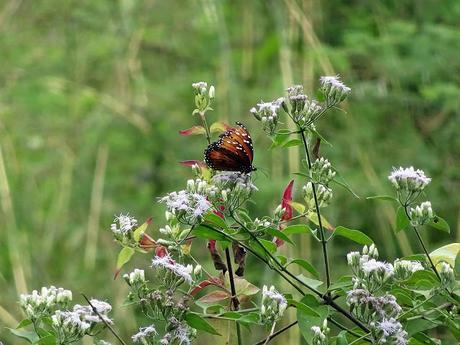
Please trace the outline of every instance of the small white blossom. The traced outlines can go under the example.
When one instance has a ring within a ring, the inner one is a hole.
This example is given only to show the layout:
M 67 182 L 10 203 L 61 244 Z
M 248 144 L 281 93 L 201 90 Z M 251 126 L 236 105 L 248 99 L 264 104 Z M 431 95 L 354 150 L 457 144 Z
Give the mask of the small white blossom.
M 399 167 L 401 168 L 394 168 L 388 178 L 392 183 L 398 191 L 418 192 L 423 190 L 431 181 L 431 178 L 427 177 L 423 171 L 419 169 L 415 170 L 412 166 L 408 168 Z
M 273 134 L 277 126 L 279 119 L 279 114 L 280 110 L 283 106 L 284 102 L 284 98 L 279 98 L 271 102 L 261 102 L 257 104 L 258 109 L 254 107 L 249 110 L 254 116 L 258 120 L 262 122 L 263 126 L 263 130 L 269 134 Z
M 168 209 L 168 211 L 176 215 L 178 219 L 188 224 L 193 224 L 200 220 L 203 215 L 210 209 L 211 205 L 207 199 L 206 196 L 195 192 L 191 192 L 184 190 L 170 193 L 159 200 L 161 203 L 165 203 Z
M 423 266 L 420 262 L 416 261 L 404 260 L 397 259 L 394 263 L 394 275 L 395 279 L 401 280 L 405 280 L 409 278 L 414 272 L 425 269 L 424 268 Z
M 150 338 L 150 337 L 158 335 L 158 334 L 154 326 L 152 325 L 149 326 L 140 328 L 138 333 L 134 334 L 131 338 L 132 338 L 133 342 L 138 343 L 143 342 L 141 341 L 146 340 L 146 338 Z
M 406 345 L 408 342 L 408 335 L 406 331 L 402 327 L 401 323 L 394 318 L 384 319 L 381 321 L 376 323 L 376 325 L 374 326 L 376 334 L 378 338 L 377 340 L 377 344 L 383 344 Z
M 314 182 L 327 186 L 330 181 L 335 177 L 336 173 L 333 168 L 331 164 L 328 160 L 322 157 L 315 160 L 312 165 L 311 172 Z
M 368 261 L 364 263 L 363 262 L 362 268 L 364 272 L 368 275 L 369 275 L 375 272 L 384 272 L 385 274 L 392 275 L 393 273 L 393 267 L 391 264 L 373 259 L 372 259 Z
M 42 287 L 40 292 L 33 290 L 31 294 L 20 294 L 19 301 L 20 305 L 23 309 L 28 317 L 29 318 L 38 318 L 43 315 L 51 312 L 55 307 L 65 307 L 72 299 L 72 291 L 51 286 L 49 287 Z
M 191 265 L 184 266 L 176 262 L 168 255 L 161 257 L 157 256 L 156 255 L 152 261 L 152 267 L 158 268 L 162 268 L 168 270 L 177 276 L 183 278 L 187 283 L 191 284 L 193 280 L 191 275 L 193 271 L 193 266 Z
M 441 284 L 445 287 L 449 289 L 452 289 L 455 285 L 456 281 L 454 272 L 450 264 L 444 261 L 437 264 L 439 268 L 439 273 L 441 280 Z
M 326 96 L 328 103 L 332 104 L 336 104 L 344 100 L 351 92 L 351 88 L 347 87 L 340 79 L 339 76 L 322 76 L 320 79 L 321 88 Z
M 276 321 L 282 317 L 288 305 L 285 297 L 280 293 L 272 285 L 269 289 L 265 284 L 262 290 L 262 299 L 261 314 L 266 323 L 272 323 Z
M 117 215 L 119 216 L 115 216 L 113 223 L 111 225 L 111 231 L 115 234 L 120 234 L 122 235 L 127 233 L 131 231 L 136 227 L 137 227 L 137 220 L 133 217 L 128 214 L 125 215 L 121 214 Z

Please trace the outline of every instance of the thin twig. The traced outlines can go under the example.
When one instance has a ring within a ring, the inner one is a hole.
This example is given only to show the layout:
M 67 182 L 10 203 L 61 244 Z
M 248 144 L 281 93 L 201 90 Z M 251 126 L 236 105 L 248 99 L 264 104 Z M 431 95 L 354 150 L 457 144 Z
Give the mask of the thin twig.
M 285 326 L 279 330 L 270 335 L 266 338 L 262 340 L 255 344 L 256 345 L 261 345 L 269 343 L 266 341 L 269 341 L 279 335 L 298 323 L 298 321 L 295 321 Z
M 232 298 L 231 296 L 231 301 L 233 305 L 234 310 L 238 311 L 239 307 L 239 303 L 240 304 L 238 299 L 234 281 L 233 271 L 230 254 L 230 252 L 228 246 L 225 250 L 226 259 L 227 265 L 230 284 L 231 292 Z M 242 340 L 240 324 L 237 321 L 236 323 L 237 337 L 238 345 L 242 345 Z
M 312 182 L 311 184 L 315 203 L 315 207 L 318 220 L 321 244 L 322 244 L 323 257 L 325 266 L 326 280 L 327 287 L 329 290 L 330 282 L 330 274 L 328 254 L 327 247 L 327 242 L 325 239 L 324 231 L 322 223 L 318 200 L 316 192 L 316 185 Z M 311 165 L 312 167 L 308 146 L 304 131 L 300 132 L 305 152 L 307 160 L 309 170 L 311 171 Z
M 92 309 L 111 332 L 119 341 L 121 344 L 126 345 L 127 345 L 125 341 L 121 338 L 111 326 L 100 314 L 97 310 L 92 304 L 86 295 L 82 293 L 82 295 L 90 306 L 91 306 Z

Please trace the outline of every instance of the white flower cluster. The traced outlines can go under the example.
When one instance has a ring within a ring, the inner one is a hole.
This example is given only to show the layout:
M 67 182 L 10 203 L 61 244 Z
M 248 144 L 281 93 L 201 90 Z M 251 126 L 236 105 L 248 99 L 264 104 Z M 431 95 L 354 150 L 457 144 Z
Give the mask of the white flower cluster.
M 328 206 L 333 196 L 333 192 L 332 189 L 322 184 L 316 184 L 316 195 L 318 202 L 319 209 Z M 303 196 L 306 203 L 308 209 L 314 210 L 316 206 L 314 197 L 313 186 L 313 182 L 309 182 L 304 186 L 302 188 Z
M 392 264 L 380 261 L 378 261 L 378 250 L 373 243 L 370 247 L 364 246 L 362 253 L 354 252 L 347 254 L 347 260 L 349 265 L 352 269 L 354 274 L 353 280 L 354 284 L 354 288 L 364 288 L 372 292 L 377 290 L 384 285 L 386 281 L 394 275 L 394 269 Z
M 161 257 L 155 256 L 152 261 L 152 267 L 164 269 L 170 272 L 177 277 L 179 277 L 191 285 L 193 281 L 192 274 L 194 270 L 192 265 L 185 266 L 180 264 L 176 262 L 168 255 Z
M 258 218 L 255 218 L 253 222 L 253 225 L 255 229 L 263 228 L 267 228 L 270 227 L 271 223 L 270 221 L 262 219 L 262 220 Z
M 192 340 L 196 335 L 196 330 L 190 327 L 183 322 L 178 321 L 175 317 L 171 317 L 168 321 L 169 327 L 173 329 L 165 334 L 158 344 L 163 345 L 177 344 L 181 345 L 190 345 Z
M 197 108 L 194 112 L 194 114 L 206 111 L 210 105 L 215 96 L 215 87 L 211 85 L 209 88 L 207 82 L 196 82 L 192 84 L 195 94 L 195 104 Z
M 148 340 L 153 337 L 157 335 L 158 335 L 158 333 L 155 328 L 153 324 L 149 326 L 140 328 L 138 333 L 135 334 L 131 337 L 134 343 L 149 343 Z
M 373 336 L 377 341 L 375 344 L 381 345 L 385 344 L 386 345 L 390 344 L 397 345 L 406 345 L 408 342 L 408 334 L 403 328 L 401 323 L 394 318 L 390 318 L 388 319 L 383 319 L 382 321 L 371 323 L 372 330 Z
M 31 294 L 21 294 L 19 301 L 20 305 L 23 309 L 29 319 L 36 319 L 50 312 L 56 308 L 66 307 L 72 300 L 72 291 L 51 286 L 49 287 L 42 287 L 40 292 L 33 290 Z
M 53 326 L 64 339 L 71 339 L 80 338 L 89 333 L 90 330 L 96 325 L 104 322 L 110 324 L 114 323 L 107 315 L 112 309 L 111 305 L 105 302 L 93 299 L 89 301 L 99 314 L 95 313 L 91 306 L 74 305 L 73 310 L 67 311 L 56 310 L 54 314 L 51 316 L 52 324 Z
M 370 318 L 375 319 L 382 319 L 388 317 L 397 317 L 401 313 L 402 309 L 397 302 L 395 296 L 388 294 L 378 297 L 373 296 L 370 292 L 364 289 L 356 288 L 358 289 L 353 289 L 347 292 L 347 303 L 355 312 L 356 315 L 362 319 Z
M 446 288 L 450 290 L 451 290 L 455 287 L 456 283 L 455 275 L 453 270 L 450 264 L 446 262 L 443 261 L 437 264 L 438 268 L 439 266 L 439 273 L 441 280 L 441 285 Z
M 409 214 L 412 226 L 420 226 L 424 225 L 429 222 L 433 219 L 434 215 L 430 201 L 426 201 L 418 205 L 409 209 Z
M 131 286 L 138 287 L 136 286 L 141 286 L 146 282 L 145 278 L 145 274 L 144 270 L 138 269 L 134 269 L 134 271 L 128 274 L 124 274 L 123 277 L 127 283 Z
M 278 320 L 283 316 L 284 312 L 288 306 L 286 298 L 280 293 L 272 285 L 269 289 L 265 284 L 262 290 L 261 315 L 264 323 L 268 324 L 272 324 Z
M 111 230 L 113 235 L 115 239 L 125 244 L 128 243 L 135 245 L 133 238 L 133 231 L 137 228 L 138 224 L 137 219 L 133 217 L 128 214 L 123 214 L 121 213 L 115 217 L 111 226 Z
M 207 184 L 206 181 L 199 179 L 187 181 L 187 189 L 176 192 L 172 192 L 165 196 L 158 201 L 166 204 L 169 213 L 173 214 L 181 222 L 192 225 L 200 222 L 205 213 L 211 208 L 211 204 L 207 198 L 207 194 L 215 193 L 215 188 Z
M 304 93 L 304 89 L 302 85 L 295 85 L 287 88 L 288 97 L 291 107 L 290 113 L 294 122 L 302 126 L 312 124 L 319 116 L 322 112 L 323 108 L 319 105 L 317 101 L 313 100 L 309 100 L 307 96 Z
M 330 162 L 325 157 L 320 157 L 313 162 L 311 169 L 311 175 L 314 182 L 327 186 L 330 181 L 335 177 L 336 173 L 333 168 Z
M 388 178 L 395 187 L 397 191 L 402 191 L 411 193 L 420 192 L 431 182 L 431 178 L 427 177 L 423 171 L 419 169 L 415 170 L 412 166 L 408 168 L 399 167 L 401 168 L 394 168 Z
M 322 327 L 317 326 L 313 326 L 312 325 L 311 330 L 313 333 L 312 342 L 311 340 L 312 345 L 328 345 L 328 341 L 327 336 L 330 331 L 327 324 L 327 319 L 325 319 L 322 325 Z
M 348 87 L 340 80 L 339 76 L 322 76 L 320 79 L 321 89 L 326 97 L 326 101 L 328 105 L 334 105 L 339 103 L 346 99 L 352 89 Z
M 423 265 L 420 262 L 416 261 L 404 260 L 396 259 L 393 265 L 394 269 L 394 279 L 401 281 L 406 280 L 415 272 L 424 269 Z
M 270 135 L 272 135 L 276 129 L 279 119 L 279 115 L 280 111 L 284 104 L 284 98 L 279 98 L 271 102 L 261 102 L 257 104 L 258 109 L 255 107 L 251 108 L 250 111 L 257 120 L 261 121 L 263 126 L 263 130 Z
M 242 202 L 248 199 L 252 192 L 258 190 L 251 180 L 251 175 L 238 172 L 228 171 L 222 171 L 213 176 L 212 182 L 218 192 L 212 197 L 215 201 L 223 204 L 224 210 L 230 212 L 240 206 Z

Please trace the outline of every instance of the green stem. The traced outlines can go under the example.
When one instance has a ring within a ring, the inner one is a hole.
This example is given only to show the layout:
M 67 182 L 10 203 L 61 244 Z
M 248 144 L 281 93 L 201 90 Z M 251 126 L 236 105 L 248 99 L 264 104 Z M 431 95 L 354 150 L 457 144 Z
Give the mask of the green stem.
M 320 239 L 322 246 L 323 256 L 325 267 L 326 279 L 327 287 L 329 290 L 330 284 L 330 274 L 328 254 L 327 247 L 327 242 L 325 238 L 324 231 L 322 223 L 318 200 L 316 192 L 316 187 L 315 183 L 311 182 L 315 204 L 316 213 L 317 215 L 320 235 Z M 307 141 L 305 135 L 304 130 L 300 132 L 305 152 L 309 170 L 311 171 L 311 165 L 312 167 Z
M 419 232 L 415 226 L 412 226 L 413 229 L 418 239 L 419 243 L 420 243 L 427 258 L 430 263 L 432 269 L 440 282 L 442 281 L 440 276 L 430 256 L 423 240 Z M 406 215 L 410 222 L 411 219 L 407 209 L 407 205 L 403 205 L 405 212 Z
M 238 311 L 239 307 L 239 301 L 237 297 L 237 294 L 234 281 L 233 270 L 232 265 L 229 248 L 227 247 L 225 250 L 226 259 L 229 277 L 231 292 L 232 297 L 231 298 L 234 310 Z M 238 345 L 242 345 L 242 338 L 240 325 L 237 321 L 236 323 L 237 339 Z
M 211 136 L 209 128 L 207 122 L 205 114 L 205 111 L 199 113 L 203 126 L 205 129 L 206 133 L 206 137 L 208 144 L 211 144 Z

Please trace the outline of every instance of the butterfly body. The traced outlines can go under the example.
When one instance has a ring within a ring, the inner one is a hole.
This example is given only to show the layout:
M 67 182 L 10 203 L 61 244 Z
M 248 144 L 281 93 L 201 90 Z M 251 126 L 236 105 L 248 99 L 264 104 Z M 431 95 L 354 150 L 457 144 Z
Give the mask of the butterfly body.
M 229 129 L 220 135 L 218 140 L 209 145 L 204 152 L 205 160 L 206 164 L 211 168 L 215 170 L 226 171 L 237 171 L 247 174 L 257 169 L 255 169 L 252 164 L 253 158 L 253 150 L 252 139 L 245 126 L 238 122 L 237 121 L 237 126 Z

